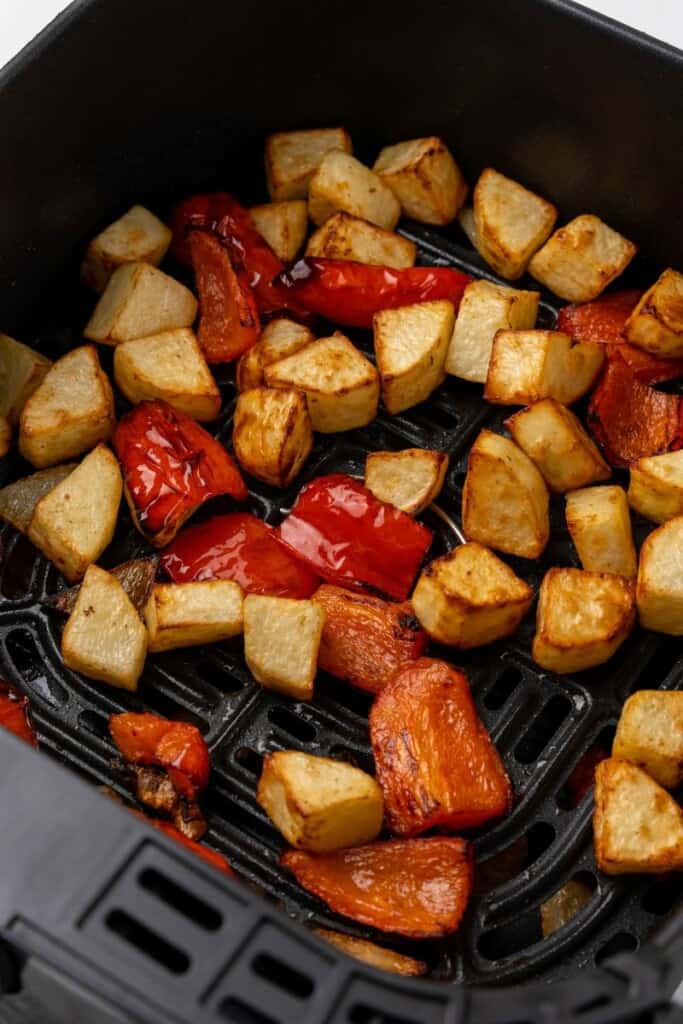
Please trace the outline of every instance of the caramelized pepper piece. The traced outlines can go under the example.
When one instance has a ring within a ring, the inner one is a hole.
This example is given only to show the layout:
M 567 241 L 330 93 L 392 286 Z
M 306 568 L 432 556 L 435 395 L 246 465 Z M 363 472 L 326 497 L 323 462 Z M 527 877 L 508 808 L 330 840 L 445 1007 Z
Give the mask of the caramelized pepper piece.
M 402 836 L 413 836 L 435 826 L 452 830 L 476 827 L 507 812 L 512 802 L 511 785 L 501 759 L 476 711 L 465 676 L 445 662 L 423 658 L 400 669 L 376 699 L 370 714 L 370 732 L 378 779 L 384 793 L 386 820 L 391 831 Z
M 113 741 L 124 759 L 131 764 L 159 766 L 167 771 L 176 789 L 193 799 L 207 786 L 210 770 L 210 760 L 208 750 L 199 730 L 189 723 L 170 721 L 149 713 L 123 713 L 110 716 L 109 727 Z
M 28 698 L 15 689 L 0 680 L 0 727 L 9 731 L 32 746 L 37 747 L 38 743 L 36 735 L 31 725 L 29 716 L 30 706 Z
M 230 362 L 250 349 L 259 340 L 260 326 L 257 306 L 249 285 L 248 277 L 242 266 L 235 260 L 213 234 L 205 231 L 194 231 L 189 239 L 200 309 L 200 319 L 197 338 L 208 363 Z

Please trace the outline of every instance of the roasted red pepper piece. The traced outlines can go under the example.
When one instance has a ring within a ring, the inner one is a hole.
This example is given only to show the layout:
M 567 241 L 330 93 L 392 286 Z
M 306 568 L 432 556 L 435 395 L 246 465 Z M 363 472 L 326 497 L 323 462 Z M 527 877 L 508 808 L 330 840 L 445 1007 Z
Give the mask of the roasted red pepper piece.
M 15 689 L 0 680 L 0 728 L 4 728 L 34 747 L 38 746 L 37 737 L 31 725 L 29 716 L 30 706 L 28 698 Z
M 312 258 L 304 258 L 281 274 L 278 280 L 309 311 L 341 325 L 371 328 L 374 314 L 379 311 L 431 300 L 450 300 L 458 308 L 465 287 L 471 280 L 470 276 L 454 269 L 439 267 L 413 267 L 399 270 L 349 261 Z
M 152 818 L 136 810 L 131 809 L 131 813 L 143 820 L 153 827 L 192 852 L 222 872 L 234 876 L 234 872 L 225 857 L 218 852 L 208 848 L 186 836 L 170 822 L 160 819 Z
M 260 324 L 257 306 L 245 271 L 230 255 L 228 251 L 215 236 L 207 231 L 192 231 L 189 241 L 199 300 L 200 318 L 197 338 L 208 363 L 230 362 L 250 349 L 258 340 L 260 333 Z
M 378 780 L 384 792 L 386 822 L 390 830 L 399 836 L 415 836 L 432 827 L 445 828 L 452 831 L 476 827 L 507 812 L 512 804 L 512 788 L 502 761 L 476 711 L 466 677 L 447 663 L 436 659 L 423 658 L 402 667 L 375 700 L 370 715 L 370 732 Z
M 286 851 L 280 862 L 294 873 L 300 885 L 320 898 L 335 912 L 379 929 L 416 938 L 436 937 L 456 931 L 464 912 L 473 886 L 473 862 L 468 844 L 461 838 L 434 837 L 412 840 L 390 840 L 318 855 L 303 851 Z
M 210 760 L 208 750 L 201 734 L 196 727 L 188 723 L 170 721 L 149 713 L 124 713 L 110 716 L 109 729 L 115 744 L 124 759 L 130 764 L 158 766 L 166 770 L 178 792 L 192 800 L 207 786 L 210 770 Z
M 194 581 L 222 579 L 234 580 L 248 593 L 303 599 L 311 596 L 319 583 L 319 578 L 290 554 L 280 542 L 274 529 L 249 513 L 236 513 L 214 517 L 202 524 L 185 529 L 162 554 L 161 566 L 173 582 L 182 583 Z
M 319 477 L 303 488 L 293 509 L 279 528 L 280 538 L 296 556 L 328 582 L 354 590 L 368 592 L 402 601 L 406 599 L 432 539 L 432 532 L 395 507 L 381 502 L 363 485 L 344 473 Z
M 219 495 L 229 495 L 239 501 L 247 500 L 248 492 L 236 464 L 220 443 L 189 417 L 160 400 L 141 403 L 123 417 L 115 430 L 113 443 L 123 468 L 126 495 L 139 527 L 155 546 L 160 547 L 167 543 L 195 510 L 208 500 Z

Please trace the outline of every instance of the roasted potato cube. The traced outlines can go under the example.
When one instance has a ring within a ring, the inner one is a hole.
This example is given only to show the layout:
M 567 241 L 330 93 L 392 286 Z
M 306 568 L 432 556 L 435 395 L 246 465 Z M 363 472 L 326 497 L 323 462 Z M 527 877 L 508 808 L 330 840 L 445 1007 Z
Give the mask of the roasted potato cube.
M 478 250 L 476 226 L 475 227 L 473 208 L 470 206 L 463 206 L 458 213 L 458 223 L 473 247 Z
M 38 469 L 70 459 L 87 451 L 111 436 L 115 421 L 113 393 L 107 376 L 102 369 L 94 345 L 85 345 L 72 350 L 55 362 L 23 408 L 20 420 L 19 447 L 21 454 Z
M 494 338 L 484 394 L 486 399 L 493 403 L 506 405 L 530 405 L 544 398 L 552 398 L 565 405 L 570 405 L 588 391 L 596 380 L 604 361 L 604 346 L 585 343 L 574 343 L 566 334 L 556 331 L 534 330 L 525 331 L 499 330 Z
M 265 148 L 265 162 L 268 191 L 271 199 L 275 201 L 283 201 L 307 198 L 311 179 L 326 153 L 331 150 L 342 150 L 348 153 L 352 152 L 351 138 L 344 128 L 334 128 L 275 133 L 267 137 Z
M 636 597 L 640 622 L 644 628 L 677 636 L 683 635 L 683 516 L 678 516 L 654 530 L 646 539 L 641 548 L 637 580 Z
M 445 364 L 446 372 L 466 380 L 484 383 L 486 381 L 493 341 L 497 331 L 506 329 L 519 330 L 533 328 L 536 321 L 540 293 L 509 288 L 483 280 L 476 280 L 467 285 L 460 304 Z
M 394 232 L 383 229 L 367 221 L 344 212 L 337 212 L 330 217 L 313 234 L 309 239 L 306 250 L 306 257 L 348 260 L 374 265 L 403 269 L 414 265 L 416 256 L 416 245 Z
M 473 193 L 473 212 L 471 232 L 464 227 L 475 247 L 494 270 L 505 279 L 515 280 L 523 275 L 533 254 L 546 242 L 554 226 L 558 212 L 554 205 L 513 180 L 491 168 L 486 168 L 479 177 Z
M 418 221 L 435 225 L 445 225 L 453 220 L 465 199 L 468 189 L 465 180 L 452 155 L 442 140 L 436 136 L 403 142 L 383 148 L 376 160 L 373 169 L 396 196 L 405 215 Z
M 470 452 L 462 499 L 462 517 L 464 533 L 468 539 L 507 553 L 535 559 L 542 553 L 549 539 L 549 494 L 542 476 L 531 460 L 513 441 L 484 429 L 477 438 Z
M 221 404 L 220 392 L 207 364 L 204 355 L 192 330 L 182 328 L 122 343 L 116 347 L 114 358 L 114 377 L 119 388 L 133 405 L 146 400 L 162 399 L 175 408 L 199 421 L 211 421 L 217 417 Z
M 669 268 L 663 272 L 655 283 L 642 297 L 626 322 L 624 329 L 625 336 L 632 343 L 656 355 L 664 357 L 683 357 L 683 274 Z
M 138 614 L 118 580 L 99 567 L 91 565 L 87 570 L 73 610 L 64 628 L 61 644 L 61 653 L 66 666 L 86 676 L 123 689 L 135 691 L 144 666 L 147 647 L 147 634 Z
M 144 206 L 135 205 L 124 215 L 104 230 L 90 243 L 83 263 L 81 275 L 83 282 L 100 294 L 104 291 L 111 276 L 115 269 L 125 263 L 142 262 L 158 266 L 166 255 L 172 239 L 172 231 Z
M 36 389 L 40 385 L 51 366 L 51 361 L 32 349 L 8 336 L 0 333 L 0 416 L 7 418 L 11 425 L 18 423 L 23 407 Z
M 350 764 L 293 750 L 286 750 L 268 754 L 265 758 L 257 792 L 257 801 L 291 846 L 321 853 L 358 845 L 376 839 L 382 829 L 383 813 L 383 798 L 381 789 L 372 777 Z
M 192 292 L 179 282 L 151 265 L 141 262 L 124 264 L 115 270 L 84 331 L 85 336 L 91 340 L 111 345 L 185 327 L 191 326 L 196 318 L 198 303 Z
M 122 494 L 122 479 L 118 462 L 112 452 L 103 445 L 99 445 L 62 481 L 48 491 L 36 504 L 28 529 L 28 537 L 57 567 L 69 582 L 74 583 L 83 577 L 89 565 L 96 561 L 111 541 L 115 527 Z
M 11 445 L 12 433 L 11 426 L 7 417 L 0 415 L 0 458 L 5 456 L 9 452 Z
M 444 453 L 427 449 L 413 448 L 396 452 L 386 451 L 368 453 L 365 465 L 365 485 L 379 500 L 393 505 L 411 515 L 417 515 L 435 501 L 442 489 L 448 465 L 448 456 Z
M 236 457 L 244 470 L 256 478 L 277 487 L 286 488 L 299 473 L 312 448 L 313 434 L 306 398 L 301 391 L 258 387 L 240 393 L 234 415 L 232 440 Z
M 208 643 L 216 643 L 239 635 L 243 629 L 242 591 L 238 584 L 229 580 L 212 580 L 175 584 L 156 584 L 144 611 L 148 634 L 148 651 L 156 652 Z
M 37 503 L 59 483 L 63 481 L 76 466 L 72 463 L 46 469 L 38 472 L 9 484 L 0 490 L 0 518 L 8 522 L 21 532 L 26 534 Z
M 318 227 L 336 212 L 341 210 L 390 230 L 396 226 L 401 214 L 401 207 L 393 193 L 374 172 L 348 153 L 341 150 L 331 150 L 323 158 L 310 181 L 309 194 L 309 216 Z
M 109 570 L 111 575 L 120 582 L 125 592 L 141 618 L 144 622 L 144 612 L 149 600 L 155 582 L 159 561 L 158 557 L 153 556 L 124 562 Z M 75 586 L 63 589 L 54 594 L 47 595 L 41 602 L 44 606 L 68 616 L 73 611 L 80 589 L 80 583 Z
M 628 502 L 625 491 L 618 484 L 576 490 L 566 496 L 566 522 L 584 570 L 599 573 L 613 573 L 630 579 L 635 577 L 637 568 L 637 556 L 633 538 Z
M 288 357 L 315 340 L 313 333 L 306 327 L 285 318 L 276 318 L 265 326 L 257 343 L 238 360 L 236 375 L 237 385 L 240 391 L 258 387 L 263 384 L 265 367 L 273 363 Z
M 281 261 L 287 263 L 293 261 L 304 243 L 308 225 L 308 212 L 307 203 L 302 199 L 265 204 L 252 207 L 249 212 L 255 227 Z
M 325 929 L 317 928 L 313 930 L 317 935 L 349 956 L 371 966 L 390 973 L 405 976 L 417 976 L 424 975 L 427 971 L 427 964 L 423 962 L 382 947 L 363 939 Z
M 533 599 L 533 590 L 489 549 L 474 541 L 459 546 L 444 556 L 431 562 L 421 574 L 411 600 L 416 616 L 430 637 L 438 642 L 462 649 L 480 646 L 511 635 L 517 630 Z
M 556 295 L 570 302 L 587 302 L 597 298 L 610 283 L 622 272 L 635 256 L 638 247 L 593 215 L 581 215 L 556 231 L 529 262 L 529 273 Z
M 339 432 L 365 426 L 376 417 L 379 398 L 379 377 L 376 369 L 342 333 L 336 332 L 332 336 L 315 341 L 293 355 L 264 367 L 264 377 L 267 387 L 297 389 L 305 393 L 312 424 L 314 431 L 325 433 Z
M 576 672 L 602 664 L 610 658 L 631 632 L 635 619 L 635 606 L 633 584 L 621 576 L 589 572 L 572 568 L 553 568 L 546 573 L 540 589 L 536 629 L 532 650 L 533 660 L 542 667 L 559 674 Z
M 602 871 L 611 875 L 630 873 L 658 873 L 683 869 L 683 811 L 676 802 L 660 785 L 633 763 L 613 757 L 602 762 L 596 770 L 594 828 L 596 862 Z
M 509 418 L 505 423 L 516 443 L 532 460 L 541 472 L 551 491 L 561 493 L 585 486 L 596 481 L 610 479 L 611 470 L 578 418 L 567 408 L 553 399 L 549 398 L 537 402 Z
M 619 720 L 612 751 L 614 757 L 632 762 L 642 768 L 663 787 L 672 789 L 678 787 L 683 780 L 683 691 L 644 690 L 634 693 L 625 703 Z
M 630 480 L 628 494 L 629 503 L 634 510 L 646 518 L 658 523 L 663 523 L 677 516 L 683 515 L 683 450 L 640 458 L 630 466 Z
M 244 629 L 245 657 L 249 668 L 256 681 L 265 687 L 302 700 L 311 699 L 321 637 L 325 619 L 323 607 L 310 600 L 298 600 L 249 594 L 244 600 Z
M 378 368 L 382 384 L 382 395 L 385 406 L 390 413 L 394 414 L 409 408 L 425 400 L 445 379 L 444 364 L 453 329 L 455 314 L 453 304 L 445 299 L 380 311 L 373 318 L 374 343 Z

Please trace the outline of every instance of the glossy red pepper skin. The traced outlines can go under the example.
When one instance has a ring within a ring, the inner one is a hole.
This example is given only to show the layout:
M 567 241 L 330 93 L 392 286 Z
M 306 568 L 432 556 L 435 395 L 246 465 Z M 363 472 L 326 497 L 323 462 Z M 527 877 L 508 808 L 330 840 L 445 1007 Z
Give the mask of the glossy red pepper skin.
M 210 771 L 210 760 L 208 750 L 201 734 L 196 727 L 188 723 L 170 721 L 149 713 L 123 713 L 110 716 L 109 727 L 112 738 L 119 752 L 126 761 L 132 764 L 158 766 L 167 771 L 177 791 L 193 801 L 208 783 Z
M 465 287 L 471 280 L 471 276 L 450 268 L 414 267 L 399 270 L 349 261 L 312 258 L 304 258 L 281 274 L 278 280 L 309 311 L 339 324 L 364 328 L 372 328 L 373 316 L 379 311 L 431 300 L 450 300 L 458 308 Z
M 235 874 L 226 858 L 218 852 L 204 846 L 200 843 L 187 837 L 169 821 L 149 817 L 136 810 L 131 809 L 131 813 L 143 820 L 153 827 L 189 850 L 220 871 L 231 876 Z
M 303 488 L 294 507 L 279 529 L 280 538 L 287 547 L 312 570 L 328 582 L 350 589 L 402 601 L 406 599 L 432 540 L 432 532 L 395 507 L 378 501 L 370 491 L 352 477 L 342 474 L 334 474 L 318 478 Z
M 189 417 L 160 400 L 141 403 L 123 417 L 115 430 L 113 443 L 123 469 L 127 497 L 135 512 L 139 527 L 155 546 L 164 546 L 191 514 L 207 500 L 220 495 L 229 495 L 239 501 L 247 500 L 248 491 L 235 462 L 219 442 Z
M 199 526 L 191 527 L 181 533 L 165 551 L 161 560 L 161 566 L 173 582 L 180 583 L 202 580 L 229 579 L 238 583 L 246 593 L 304 599 L 311 596 L 320 582 L 318 577 L 289 553 L 279 541 L 275 530 L 249 513 L 236 513 L 212 518 Z
M 31 725 L 29 716 L 30 706 L 28 698 L 15 689 L 0 680 L 0 728 L 4 728 L 34 747 L 38 746 L 37 737 Z
M 197 335 L 200 346 L 209 363 L 230 362 L 245 353 L 257 342 L 260 335 L 260 323 L 256 302 L 243 267 L 234 262 L 227 250 L 211 232 L 195 230 L 190 234 L 189 242 L 199 299 L 200 319 Z

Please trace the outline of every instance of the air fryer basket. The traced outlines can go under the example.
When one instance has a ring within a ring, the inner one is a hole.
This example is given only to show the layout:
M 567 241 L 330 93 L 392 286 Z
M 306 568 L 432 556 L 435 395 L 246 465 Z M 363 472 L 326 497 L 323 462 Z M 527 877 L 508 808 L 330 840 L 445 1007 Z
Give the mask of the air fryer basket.
M 292 702 L 254 686 L 237 642 L 152 657 L 135 696 L 81 678 L 61 665 L 58 618 L 40 603 L 62 585 L 57 571 L 10 529 L 0 531 L 0 673 L 31 697 L 42 749 L 86 779 L 118 788 L 106 726 L 110 712 L 145 708 L 199 725 L 212 751 L 208 838 L 256 890 L 226 880 L 9 736 L 0 736 L 0 990 L 24 989 L 0 999 L 0 1021 L 214 1020 L 251 1024 L 328 1021 L 355 1024 L 429 1024 L 433 1022 L 674 1021 L 677 1010 L 663 1008 L 683 973 L 683 915 L 675 910 L 683 892 L 682 877 L 609 879 L 594 869 L 590 794 L 572 808 L 564 785 L 578 761 L 596 741 L 607 747 L 624 698 L 641 687 L 683 687 L 681 643 L 637 630 L 607 666 L 566 679 L 540 672 L 530 660 L 531 619 L 513 641 L 457 657 L 468 673 L 481 714 L 503 754 L 515 788 L 515 810 L 474 840 L 479 864 L 517 850 L 509 879 L 478 891 L 459 934 L 436 945 L 394 941 L 335 917 L 276 865 L 282 842 L 253 798 L 263 752 L 295 747 L 368 765 L 367 696 L 321 673 L 313 704 Z M 245 12 L 208 0 L 198 12 L 170 0 L 90 0 L 76 6 L 6 74 L 0 103 L 6 153 L 0 158 L 0 198 L 7 236 L 0 252 L 0 278 L 7 328 L 53 357 L 76 345 L 93 299 L 75 284 L 82 242 L 129 201 L 147 201 L 156 210 L 201 187 L 232 187 L 248 201 L 263 194 L 259 155 L 264 132 L 304 124 L 347 123 L 362 155 L 389 140 L 437 130 L 452 142 L 471 179 L 486 161 L 509 171 L 559 201 L 564 215 L 593 208 L 644 245 L 640 268 L 674 260 L 682 221 L 677 185 L 683 177 L 680 150 L 655 167 L 662 136 L 643 120 L 654 103 L 673 144 L 680 123 L 683 65 L 675 54 L 561 3 L 435 5 L 429 28 L 394 24 L 401 8 L 349 6 L 345 16 L 358 52 L 346 52 L 347 87 L 331 85 L 342 61 L 305 3 L 292 22 L 275 4 L 257 57 L 245 51 Z M 448 451 L 452 461 L 440 504 L 457 523 L 467 450 L 482 425 L 500 430 L 505 413 L 484 404 L 480 388 L 450 378 L 431 401 L 398 417 L 383 416 L 362 431 L 319 439 L 303 475 L 285 494 L 250 480 L 250 510 L 276 524 L 304 481 L 327 471 L 361 472 L 367 450 L 422 446 Z M 433 982 L 401 981 L 351 962 L 287 918 L 363 935 L 428 959 Z M 453 265 L 490 277 L 459 235 L 408 224 L 403 232 L 418 244 L 421 262 Z M 541 935 L 539 905 L 573 877 L 590 885 L 594 895 L 571 922 L 546 940 Z M 550 544 L 540 563 L 514 565 L 535 586 L 548 566 L 576 561 L 558 505 Z M 125 515 L 104 563 L 112 565 L 148 550 Z M 236 388 L 228 371 L 219 379 L 225 404 L 214 432 L 228 445 Z M 577 66 L 602 87 L 577 100 L 563 75 Z M 451 67 L 428 63 L 441 50 L 446 23 L 451 26 Z M 431 516 L 440 550 L 458 542 L 451 528 Z M 27 470 L 16 456 L 0 466 L 0 485 Z M 614 129 L 607 146 L 584 106 Z M 394 69 L 389 81 L 369 78 L 373 61 Z M 649 151 L 636 159 L 622 137 L 627 132 Z M 546 295 L 539 321 L 552 325 L 556 307 Z M 290 67 L 306 59 L 311 89 Z M 523 111 L 515 92 L 536 102 Z M 635 91 L 630 76 L 647 75 Z M 375 98 L 361 93 L 372 79 Z

